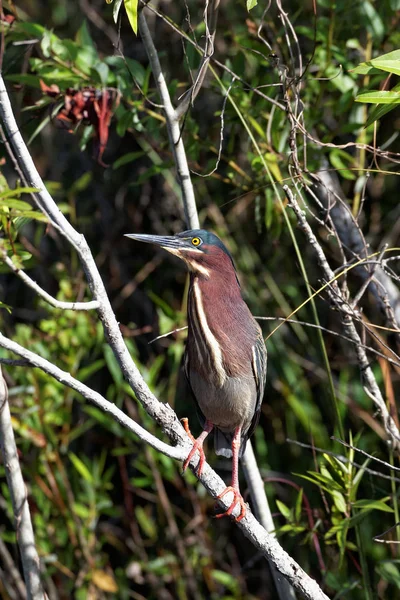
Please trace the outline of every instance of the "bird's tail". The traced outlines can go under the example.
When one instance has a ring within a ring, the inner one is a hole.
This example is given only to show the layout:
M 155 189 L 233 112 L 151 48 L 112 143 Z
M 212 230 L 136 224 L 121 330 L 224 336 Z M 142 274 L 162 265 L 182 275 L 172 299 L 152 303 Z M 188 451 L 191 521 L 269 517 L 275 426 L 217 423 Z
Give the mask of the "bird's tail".
M 232 450 L 231 446 L 232 442 L 232 434 L 225 433 L 218 428 L 214 428 L 214 442 L 215 452 L 218 456 L 222 456 L 226 458 L 232 458 Z M 248 437 L 246 436 L 241 438 L 241 444 L 239 454 L 239 458 L 243 455 Z

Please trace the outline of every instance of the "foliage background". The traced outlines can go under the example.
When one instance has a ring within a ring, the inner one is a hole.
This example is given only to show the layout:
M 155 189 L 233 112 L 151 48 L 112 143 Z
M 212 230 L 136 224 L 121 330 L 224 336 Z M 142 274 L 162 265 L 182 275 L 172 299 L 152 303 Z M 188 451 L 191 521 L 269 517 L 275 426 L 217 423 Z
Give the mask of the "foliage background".
M 122 238 L 126 232 L 173 233 L 186 228 L 164 121 L 141 39 L 134 36 L 125 15 L 115 27 L 111 7 L 102 1 L 38 2 L 17 2 L 19 19 L 5 28 L 4 72 L 21 129 L 39 169 L 60 206 L 89 241 L 129 347 L 150 387 L 196 427 L 196 415 L 180 372 L 185 332 L 149 343 L 154 337 L 185 325 L 186 272 L 174 258 Z M 213 520 L 213 503 L 190 472 L 182 479 L 180 465 L 144 446 L 128 432 L 72 392 L 37 370 L 5 367 L 23 473 L 29 489 L 37 546 L 46 566 L 46 582 L 51 598 L 274 598 L 268 566 L 228 520 Z M 392 598 L 400 594 L 397 545 L 372 540 L 399 522 L 397 484 L 291 442 L 288 438 L 353 459 L 352 452 L 330 438 L 334 433 L 388 462 L 398 463 L 385 442 L 385 433 L 363 388 L 353 350 L 348 343 L 326 331 L 322 335 L 329 361 L 326 365 L 318 331 L 302 324 L 285 324 L 268 337 L 269 373 L 261 420 L 253 441 L 284 548 L 335 598 Z M 206 177 L 193 176 L 201 224 L 215 231 L 232 251 L 247 302 L 255 316 L 286 317 L 305 300 L 308 293 L 285 221 L 250 131 L 275 181 L 287 181 L 291 130 L 286 113 L 255 92 L 254 87 L 281 103 L 278 69 L 256 34 L 265 7 L 261 3 L 248 13 L 244 2 L 221 2 L 215 57 L 247 83 L 233 82 L 225 107 L 223 90 L 232 84 L 232 75 L 215 65 L 186 120 L 183 133 L 191 169 L 204 175 L 216 168 L 223 110 L 223 146 L 217 171 Z M 391 152 L 400 152 L 398 108 L 364 129 L 371 107 L 354 101 L 360 90 L 378 89 L 386 77 L 382 72 L 362 75 L 353 71 L 358 64 L 399 48 L 399 2 L 331 1 L 318 2 L 315 21 L 312 3 L 285 3 L 307 65 L 301 95 L 308 132 L 325 143 L 389 144 Z M 2 331 L 106 395 L 155 434 L 157 430 L 125 383 L 93 315 L 49 308 L 3 265 L 0 277 L 1 301 L 12 309 L 1 311 Z M 312 174 L 322 168 L 334 170 L 348 200 L 372 249 L 384 242 L 399 246 L 398 166 L 386 160 L 374 164 L 369 152 L 308 144 L 307 167 Z M 86 286 L 75 255 L 47 225 L 31 218 L 30 209 L 1 198 L 3 245 L 47 291 L 65 300 L 83 299 Z M 118 89 L 120 97 L 110 124 L 106 149 L 100 158 L 95 122 L 66 125 L 55 117 L 69 89 Z M 199 53 L 164 21 L 150 13 L 149 22 L 175 100 L 190 84 L 189 69 L 198 66 Z M 204 37 L 203 6 L 197 3 L 158 2 L 157 9 L 200 43 Z M 18 565 L 18 558 L 4 467 L 0 467 L 0 533 Z M 265 18 L 264 32 L 282 63 L 293 67 L 275 4 Z M 393 407 L 398 386 L 398 369 L 371 354 L 374 372 Z M 318 289 L 319 268 L 300 231 L 295 233 L 311 287 Z M 321 294 L 315 300 L 321 326 L 340 333 L 340 321 Z M 1 192 L 20 187 L 11 163 L 3 154 Z M 312 222 L 334 267 L 340 264 L 336 245 L 316 221 Z M 363 308 L 368 319 L 383 325 L 372 297 L 364 297 Z M 208 459 L 229 480 L 229 463 L 209 454 Z M 309 303 L 294 317 L 315 324 L 315 316 Z M 0 594 L 8 599 L 7 574 L 2 566 Z M 41 90 L 39 80 L 60 90 L 54 97 Z M 396 336 L 380 331 L 387 344 L 396 350 Z M 383 539 L 400 540 L 396 527 Z M 266 338 L 278 323 L 263 324 Z M 349 286 L 355 292 L 361 283 L 354 277 Z

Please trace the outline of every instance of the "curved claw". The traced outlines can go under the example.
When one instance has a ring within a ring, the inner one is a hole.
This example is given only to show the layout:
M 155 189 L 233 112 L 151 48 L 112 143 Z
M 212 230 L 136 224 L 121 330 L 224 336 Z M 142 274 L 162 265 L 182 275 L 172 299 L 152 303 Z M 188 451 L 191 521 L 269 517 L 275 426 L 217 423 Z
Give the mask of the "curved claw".
M 233 500 L 229 508 L 224 512 L 220 514 L 216 515 L 216 518 L 221 518 L 225 516 L 230 516 L 238 503 L 240 504 L 241 510 L 239 515 L 235 518 L 236 522 L 240 521 L 246 516 L 247 507 L 239 490 L 232 486 L 228 486 L 218 497 L 219 500 L 228 493 L 231 492 L 233 493 Z
M 196 468 L 196 472 L 197 476 L 201 476 L 205 460 L 205 455 L 204 451 L 202 447 L 202 442 L 195 441 L 193 447 L 189 453 L 188 458 L 184 461 L 182 469 L 184 473 L 185 469 L 186 470 L 191 460 L 197 451 L 199 452 L 200 456 L 199 462 Z
M 192 434 L 189 427 L 187 418 L 181 419 L 184 428 L 186 432 L 190 438 L 193 442 L 193 446 L 188 456 L 184 462 L 182 469 L 184 473 L 191 460 L 197 451 L 199 452 L 200 456 L 199 462 L 196 468 L 196 472 L 197 476 L 201 476 L 205 460 L 205 454 L 203 448 L 203 444 L 204 438 L 201 438 L 201 436 L 196 440 Z

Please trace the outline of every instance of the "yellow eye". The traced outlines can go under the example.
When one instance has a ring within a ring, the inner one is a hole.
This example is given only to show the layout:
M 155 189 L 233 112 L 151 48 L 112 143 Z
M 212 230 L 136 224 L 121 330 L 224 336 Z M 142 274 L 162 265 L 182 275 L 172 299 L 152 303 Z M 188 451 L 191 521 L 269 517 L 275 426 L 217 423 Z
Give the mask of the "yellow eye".
M 193 246 L 199 246 L 202 242 L 200 238 L 198 237 L 193 237 L 191 241 Z

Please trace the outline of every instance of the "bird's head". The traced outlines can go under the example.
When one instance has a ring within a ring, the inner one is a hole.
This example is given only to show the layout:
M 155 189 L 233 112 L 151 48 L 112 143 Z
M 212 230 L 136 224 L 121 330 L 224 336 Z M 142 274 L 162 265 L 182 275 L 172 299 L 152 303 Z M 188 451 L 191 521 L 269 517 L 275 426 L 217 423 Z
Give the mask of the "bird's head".
M 235 268 L 232 257 L 227 249 L 220 239 L 214 234 L 205 230 L 200 229 L 198 230 L 190 230 L 171 236 L 159 236 L 143 234 L 126 234 L 126 236 L 135 240 L 153 244 L 159 246 L 183 260 L 187 265 L 190 271 L 208 278 L 213 274 L 224 271 L 230 271 L 236 274 Z

